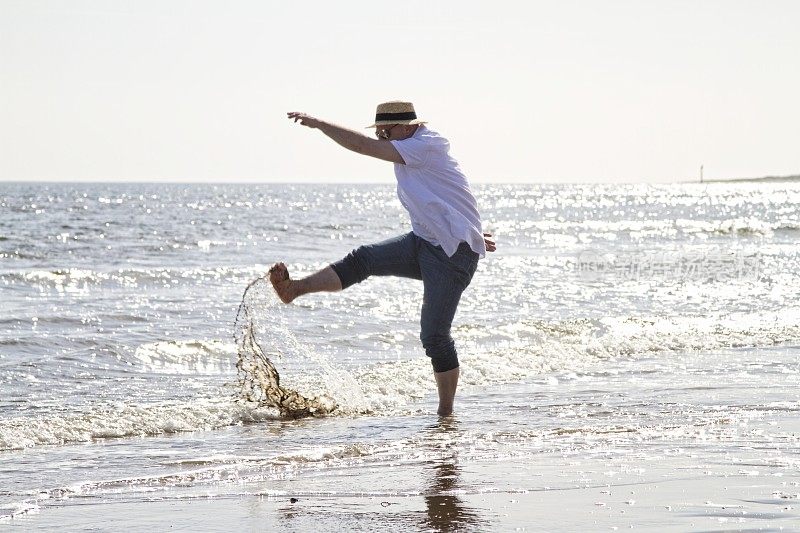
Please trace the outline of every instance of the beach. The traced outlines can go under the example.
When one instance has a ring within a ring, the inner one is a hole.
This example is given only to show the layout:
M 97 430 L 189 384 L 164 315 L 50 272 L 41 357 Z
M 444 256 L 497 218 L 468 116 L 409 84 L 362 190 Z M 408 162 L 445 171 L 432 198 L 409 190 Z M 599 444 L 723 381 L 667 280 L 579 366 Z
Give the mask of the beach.
M 311 295 L 290 305 L 279 304 L 263 279 L 242 304 L 244 289 L 278 259 L 299 275 L 311 273 L 365 242 L 375 242 L 410 229 L 391 185 L 314 186 L 7 184 L 1 185 L 0 278 L 4 301 L 0 342 L 0 529 L 112 531 L 195 530 L 370 531 L 375 529 L 437 531 L 595 531 L 616 530 L 683 531 L 800 530 L 800 392 L 800 309 L 797 305 L 800 187 L 793 183 L 659 185 L 483 185 L 475 188 L 486 226 L 497 238 L 499 251 L 483 260 L 461 303 L 453 331 L 463 369 L 454 418 L 437 418 L 433 378 L 418 338 L 421 285 L 391 278 L 371 279 L 340 293 Z M 237 311 L 244 304 L 252 312 L 254 332 L 281 372 L 281 384 L 308 395 L 325 394 L 338 403 L 331 415 L 292 420 L 268 406 L 243 401 L 236 361 L 253 355 L 242 351 L 234 331 Z

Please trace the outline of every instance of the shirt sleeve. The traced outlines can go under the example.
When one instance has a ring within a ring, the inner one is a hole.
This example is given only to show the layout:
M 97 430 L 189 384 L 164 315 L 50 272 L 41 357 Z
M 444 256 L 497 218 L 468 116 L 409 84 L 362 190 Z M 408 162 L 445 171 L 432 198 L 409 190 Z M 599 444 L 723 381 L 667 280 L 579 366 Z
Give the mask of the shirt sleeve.
M 404 160 L 405 164 L 410 167 L 421 167 L 425 165 L 429 157 L 431 149 L 430 145 L 424 141 L 412 137 L 407 139 L 390 141 Z

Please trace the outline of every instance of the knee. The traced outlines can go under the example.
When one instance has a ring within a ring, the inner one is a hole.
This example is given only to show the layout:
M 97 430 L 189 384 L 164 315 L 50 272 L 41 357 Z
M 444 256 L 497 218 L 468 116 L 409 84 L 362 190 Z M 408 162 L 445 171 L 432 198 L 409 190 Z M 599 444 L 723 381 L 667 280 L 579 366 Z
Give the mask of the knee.
M 455 344 L 449 333 L 433 331 L 431 332 L 423 330 L 420 335 L 420 339 L 425 350 L 427 356 L 430 357 L 434 372 L 443 372 L 451 370 L 459 366 Z
M 438 350 L 447 348 L 453 345 L 454 341 L 448 332 L 442 332 L 433 330 L 429 331 L 423 329 L 420 334 L 420 340 L 423 346 L 426 350 L 426 352 L 430 350 Z
M 339 261 L 330 265 L 341 280 L 342 289 L 345 289 L 354 284 L 362 282 L 372 274 L 373 262 L 373 255 L 371 250 L 366 246 L 360 246 L 352 251 Z
M 358 271 L 361 280 L 365 279 L 372 274 L 374 262 L 374 256 L 372 251 L 368 245 L 362 245 L 350 252 L 350 256 Z

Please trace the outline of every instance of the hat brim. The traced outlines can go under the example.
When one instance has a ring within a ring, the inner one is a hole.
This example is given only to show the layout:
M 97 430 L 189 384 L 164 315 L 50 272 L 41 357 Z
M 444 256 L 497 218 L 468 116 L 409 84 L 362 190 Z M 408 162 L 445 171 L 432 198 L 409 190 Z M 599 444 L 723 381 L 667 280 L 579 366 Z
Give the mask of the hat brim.
M 393 124 L 411 125 L 424 124 L 428 122 L 420 119 L 413 119 L 411 120 L 395 120 L 377 121 L 371 125 L 366 127 L 365 129 L 373 128 L 373 127 L 385 125 L 395 125 Z

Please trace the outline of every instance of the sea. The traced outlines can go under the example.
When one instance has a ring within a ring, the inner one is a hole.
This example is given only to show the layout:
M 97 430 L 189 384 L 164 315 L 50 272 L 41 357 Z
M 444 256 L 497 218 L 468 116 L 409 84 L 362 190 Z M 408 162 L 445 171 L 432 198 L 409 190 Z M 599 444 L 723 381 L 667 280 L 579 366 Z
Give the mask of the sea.
M 486 231 L 494 236 L 498 251 L 486 255 L 461 301 L 452 329 L 462 366 L 454 418 L 439 420 L 431 365 L 419 343 L 421 281 L 375 276 L 342 292 L 307 295 L 286 306 L 277 300 L 264 276 L 273 262 L 284 261 L 293 277 L 309 275 L 360 246 L 411 231 L 392 184 L 264 184 L 0 183 L 0 527 L 50 524 L 48 516 L 81 517 L 82 510 L 123 503 L 147 508 L 148 502 L 241 501 L 256 508 L 262 502 L 337 501 L 313 512 L 277 512 L 265 518 L 275 529 L 302 530 L 337 510 L 336 530 L 372 529 L 386 513 L 418 498 L 421 508 L 395 513 L 392 524 L 420 530 L 485 530 L 506 525 L 549 529 L 516 512 L 470 506 L 476 497 L 520 494 L 614 485 L 621 479 L 653 484 L 670 477 L 715 475 L 748 482 L 767 509 L 755 523 L 796 527 L 800 472 L 800 268 L 800 182 L 733 182 L 654 184 L 475 184 L 474 189 Z M 263 378 L 266 362 L 279 373 L 280 387 L 329 407 L 294 414 L 270 404 Z M 374 502 L 376 513 L 347 512 L 347 497 Z M 592 468 L 548 472 L 548 466 L 593 460 Z M 634 497 L 624 496 L 618 506 L 631 510 Z M 151 527 L 131 520 L 125 530 Z M 605 502 L 586 512 L 604 512 Z

